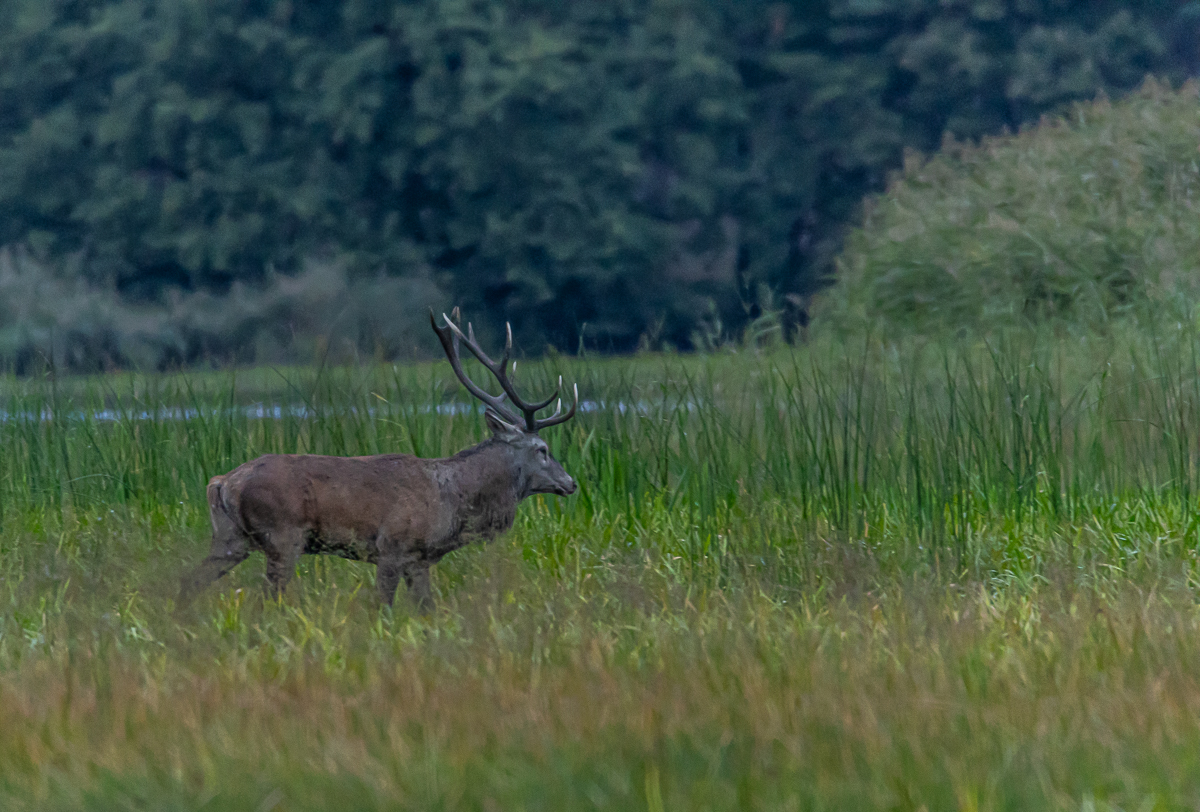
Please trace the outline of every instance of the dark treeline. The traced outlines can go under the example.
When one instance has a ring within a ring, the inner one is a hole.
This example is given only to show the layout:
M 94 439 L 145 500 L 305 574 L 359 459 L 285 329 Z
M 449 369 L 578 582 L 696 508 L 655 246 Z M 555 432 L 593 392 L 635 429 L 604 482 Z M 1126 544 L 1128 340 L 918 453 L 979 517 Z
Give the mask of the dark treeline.
M 113 291 L 117 301 L 147 311 L 200 296 L 211 313 L 231 290 L 245 297 L 283 282 L 298 286 L 311 262 L 336 264 L 350 278 L 421 291 L 375 306 L 406 323 L 420 317 L 425 304 L 457 303 L 498 323 L 511 319 L 523 346 L 628 350 L 647 337 L 687 347 L 699 336 L 736 329 L 765 310 L 781 313 L 788 330 L 803 322 L 808 299 L 829 275 L 841 230 L 908 148 L 934 150 L 946 132 L 963 139 L 1017 127 L 1068 101 L 1133 88 L 1150 72 L 1177 81 L 1196 70 L 1200 52 L 1200 3 L 1031 0 L 624 0 L 564 3 L 557 0 L 426 0 L 419 2 L 280 0 L 6 0 L 0 4 L 0 241 L 89 290 Z M 164 358 L 183 361 L 242 352 L 247 333 L 175 338 Z M 122 362 L 118 341 L 106 358 Z

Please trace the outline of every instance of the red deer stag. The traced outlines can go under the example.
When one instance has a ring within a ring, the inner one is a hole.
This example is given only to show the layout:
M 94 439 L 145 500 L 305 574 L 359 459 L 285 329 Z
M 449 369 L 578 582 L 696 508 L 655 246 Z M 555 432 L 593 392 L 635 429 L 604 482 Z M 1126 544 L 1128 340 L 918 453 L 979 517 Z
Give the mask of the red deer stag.
M 558 397 L 563 381 L 550 397 L 532 404 L 520 399 L 507 373 L 513 338 L 509 327 L 503 359 L 494 363 L 477 344 L 470 324 L 466 336 L 455 322 L 444 315 L 445 327 L 438 327 L 431 311 L 430 320 L 456 375 L 469 392 L 485 404 L 485 419 L 493 437 L 446 459 L 424 459 L 402 454 L 355 457 L 266 454 L 210 481 L 207 490 L 213 533 L 210 555 L 182 581 L 179 605 L 185 605 L 196 593 L 237 566 L 255 549 L 266 554 L 267 589 L 279 594 L 291 578 L 301 554 L 329 554 L 376 563 L 379 598 L 390 606 L 401 577 L 406 581 L 410 597 L 424 613 L 433 608 L 429 570 L 443 556 L 475 539 L 489 540 L 513 526 L 517 504 L 534 493 L 568 496 L 577 490 L 576 482 L 551 455 L 538 431 L 573 418 L 579 405 L 577 384 L 571 408 L 563 414 L 561 400 L 552 416 L 540 420 L 535 415 Z M 459 355 L 460 341 L 499 382 L 503 393 L 493 397 L 464 374 Z M 523 418 L 503 403 L 507 399 Z

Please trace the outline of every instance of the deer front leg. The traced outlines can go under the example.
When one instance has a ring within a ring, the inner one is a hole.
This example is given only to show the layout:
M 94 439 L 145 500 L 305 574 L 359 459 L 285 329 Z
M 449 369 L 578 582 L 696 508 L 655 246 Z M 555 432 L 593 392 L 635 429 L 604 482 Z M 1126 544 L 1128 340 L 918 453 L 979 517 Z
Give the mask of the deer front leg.
M 404 573 L 409 598 L 415 605 L 420 614 L 425 615 L 432 613 L 435 608 L 435 604 L 432 594 L 430 576 L 430 564 L 423 562 L 414 562 L 404 569 Z
M 394 596 L 403 572 L 403 562 L 393 558 L 382 558 L 377 563 L 376 581 L 380 599 L 384 605 L 391 606 L 394 600 Z
M 429 576 L 429 563 L 411 558 L 395 556 L 380 559 L 377 563 L 377 572 L 376 579 L 381 603 L 392 606 L 399 581 L 403 578 L 406 584 L 409 598 L 421 614 L 429 614 L 434 607 Z

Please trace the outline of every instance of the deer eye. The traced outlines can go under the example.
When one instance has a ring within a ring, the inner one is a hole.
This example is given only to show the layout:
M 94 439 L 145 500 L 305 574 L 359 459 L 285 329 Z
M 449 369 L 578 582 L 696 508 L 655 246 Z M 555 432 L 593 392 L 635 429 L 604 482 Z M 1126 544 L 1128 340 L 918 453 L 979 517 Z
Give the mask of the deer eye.
M 538 449 L 539 454 L 543 459 L 547 459 L 549 455 L 548 453 L 548 449 L 544 447 Z

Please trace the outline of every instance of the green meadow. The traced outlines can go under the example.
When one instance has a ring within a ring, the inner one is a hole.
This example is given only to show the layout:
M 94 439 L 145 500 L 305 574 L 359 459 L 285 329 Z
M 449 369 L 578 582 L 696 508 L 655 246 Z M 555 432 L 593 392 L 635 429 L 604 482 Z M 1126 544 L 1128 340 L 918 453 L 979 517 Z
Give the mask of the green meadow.
M 207 479 L 263 452 L 450 454 L 483 438 L 484 422 L 444 363 L 71 378 L 51 375 L 0 381 L 0 808 L 8 810 L 772 809 L 1183 809 L 1200 803 L 1200 561 L 1197 553 L 1200 487 L 1200 332 L 1183 321 L 1098 335 L 1023 331 L 989 339 L 815 339 L 803 346 L 520 363 L 517 385 L 534 394 L 559 376 L 578 383 L 585 407 L 573 421 L 545 432 L 555 454 L 582 485 L 576 497 L 529 499 L 507 537 L 453 553 L 433 569 L 438 611 L 421 618 L 401 598 L 394 610 L 379 606 L 372 565 L 308 556 L 282 600 L 263 597 L 263 559 L 258 553 L 182 612 L 173 605 L 179 576 L 208 552 Z

